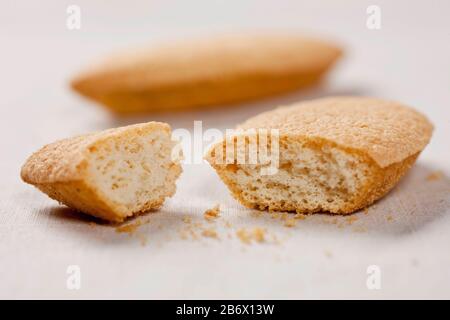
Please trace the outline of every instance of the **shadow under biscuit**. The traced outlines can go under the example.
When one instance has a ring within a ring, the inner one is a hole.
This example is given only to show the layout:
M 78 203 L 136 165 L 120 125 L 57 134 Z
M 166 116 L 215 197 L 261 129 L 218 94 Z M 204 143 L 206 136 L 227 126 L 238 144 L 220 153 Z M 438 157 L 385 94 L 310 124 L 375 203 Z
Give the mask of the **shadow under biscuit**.
M 45 210 L 49 215 L 57 220 L 70 222 L 77 223 L 92 223 L 100 225 L 108 225 L 109 223 L 100 219 L 83 213 L 68 207 L 62 205 L 57 207 L 50 207 Z
M 354 225 L 360 225 L 365 227 L 368 233 L 380 233 L 394 235 L 406 235 L 418 232 L 430 224 L 435 223 L 446 217 L 448 212 L 450 212 L 450 179 L 443 172 L 425 164 L 417 163 L 411 170 L 389 194 L 364 211 L 356 213 L 358 219 Z
M 266 227 L 283 232 L 290 230 L 296 232 L 311 231 L 317 236 L 329 233 L 370 235 L 405 236 L 418 232 L 430 225 L 446 218 L 450 212 L 450 179 L 442 171 L 419 162 L 414 166 L 393 190 L 384 197 L 369 207 L 349 215 L 337 215 L 324 212 L 307 215 L 296 216 L 295 213 L 259 211 L 246 208 L 233 199 L 224 201 L 221 195 L 222 201 L 227 203 L 227 207 L 233 207 L 246 220 L 249 226 L 262 222 Z M 292 228 L 284 229 L 289 222 L 293 223 Z M 259 222 L 253 217 L 263 218 L 263 221 Z M 220 188 L 224 192 L 228 192 L 224 188 Z M 218 196 L 217 202 L 221 201 Z
M 57 238 L 62 233 L 65 238 L 74 240 L 78 243 L 86 243 L 96 242 L 102 245 L 111 245 L 117 247 L 130 244 L 134 246 L 141 244 L 145 245 L 148 243 L 163 242 L 163 231 L 170 225 L 174 226 L 182 223 L 181 219 L 177 215 L 165 213 L 163 209 L 159 210 L 153 210 L 131 217 L 123 222 L 119 223 L 110 222 L 93 217 L 73 209 L 63 206 L 52 206 L 41 210 L 48 215 L 44 215 L 41 211 L 39 216 L 48 218 L 58 226 L 51 230 Z M 46 229 L 49 225 L 50 224 L 46 224 Z
M 450 180 L 443 172 L 424 164 L 417 163 L 391 192 L 369 207 L 349 215 L 335 215 L 327 213 L 319 213 L 308 215 L 296 224 L 304 230 L 307 229 L 311 231 L 320 233 L 337 231 L 341 234 L 356 233 L 369 236 L 373 235 L 378 237 L 382 235 L 395 237 L 402 236 L 408 236 L 421 231 L 430 225 L 438 223 L 446 218 L 450 219 Z

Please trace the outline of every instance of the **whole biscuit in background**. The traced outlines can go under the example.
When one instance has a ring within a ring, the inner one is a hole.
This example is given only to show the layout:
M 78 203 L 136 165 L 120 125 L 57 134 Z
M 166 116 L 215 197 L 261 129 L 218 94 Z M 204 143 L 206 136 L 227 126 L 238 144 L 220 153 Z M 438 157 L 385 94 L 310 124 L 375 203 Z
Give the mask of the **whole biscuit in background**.
M 199 40 L 177 42 L 163 46 L 126 52 L 108 58 L 75 77 L 71 82 L 72 88 L 81 94 L 107 107 L 112 111 L 119 114 L 130 114 L 157 111 L 185 110 L 216 105 L 236 103 L 283 93 L 315 85 L 341 55 L 341 49 L 331 43 L 296 35 L 278 35 L 249 34 L 245 35 L 231 35 Z
M 333 97 L 303 102 L 266 112 L 251 118 L 238 127 L 244 131 L 229 136 L 212 147 L 208 152 L 206 158 L 229 188 L 233 196 L 243 204 L 251 208 L 279 211 L 292 211 L 300 213 L 329 212 L 339 214 L 347 214 L 368 206 L 391 190 L 412 165 L 431 138 L 433 126 L 426 117 L 413 109 L 395 102 L 363 97 Z M 256 161 L 250 162 L 250 150 L 254 150 L 257 154 Z M 244 147 L 239 161 L 240 151 L 235 152 L 239 145 L 238 139 Z M 270 169 L 274 164 L 277 169 L 262 174 L 262 169 Z M 251 141 L 256 143 L 251 149 Z

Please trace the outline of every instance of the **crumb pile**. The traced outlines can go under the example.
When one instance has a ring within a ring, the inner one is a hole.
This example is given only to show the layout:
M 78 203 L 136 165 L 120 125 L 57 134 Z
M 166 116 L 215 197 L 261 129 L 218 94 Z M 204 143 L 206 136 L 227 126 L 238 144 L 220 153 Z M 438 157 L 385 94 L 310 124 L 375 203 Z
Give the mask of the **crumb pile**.
M 182 224 L 177 230 L 179 239 L 195 241 L 209 240 L 236 239 L 245 245 L 256 244 L 283 244 L 275 232 L 271 232 L 265 227 L 258 226 L 254 224 L 250 227 L 235 227 L 221 215 L 221 206 L 218 204 L 204 211 L 203 216 L 192 215 L 183 215 L 181 218 Z M 266 223 L 274 219 L 279 227 L 294 229 L 298 230 L 302 221 L 311 217 L 316 222 L 327 225 L 336 225 L 339 229 L 351 226 L 354 232 L 367 232 L 366 227 L 360 223 L 356 223 L 360 218 L 367 214 L 368 209 L 362 210 L 360 216 L 354 215 L 342 217 L 332 216 L 325 216 L 321 217 L 299 213 L 273 212 L 266 214 L 259 211 L 252 211 L 249 216 L 255 219 L 264 219 Z M 150 217 L 139 217 L 130 222 L 116 227 L 116 233 L 124 233 L 139 239 L 142 245 L 147 244 L 147 235 L 137 231 L 141 226 L 150 222 Z M 395 221 L 391 214 L 386 216 L 387 221 Z M 289 233 L 282 231 L 283 239 L 289 237 Z M 156 228 L 160 229 L 164 226 L 160 224 Z M 172 238 L 166 237 L 165 242 Z

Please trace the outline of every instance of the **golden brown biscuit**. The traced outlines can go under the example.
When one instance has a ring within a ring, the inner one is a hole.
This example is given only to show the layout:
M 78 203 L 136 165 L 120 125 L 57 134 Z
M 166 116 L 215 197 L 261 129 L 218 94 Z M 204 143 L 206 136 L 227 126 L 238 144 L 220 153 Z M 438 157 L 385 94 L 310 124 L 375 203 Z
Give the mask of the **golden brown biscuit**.
M 255 34 L 217 37 L 213 39 L 208 39 L 178 43 L 157 48 L 146 49 L 113 56 L 79 75 L 72 82 L 72 87 L 81 94 L 106 106 L 114 112 L 122 114 L 156 111 L 168 111 L 239 102 L 286 92 L 313 85 L 318 82 L 325 73 L 341 54 L 341 50 L 331 43 L 298 36 L 284 35 L 267 35 Z
M 35 186 L 52 198 L 68 206 L 83 212 L 106 220 L 119 222 L 132 215 L 162 206 L 165 198 L 174 194 L 176 188 L 175 181 L 181 173 L 181 167 L 178 159 L 172 159 L 172 151 L 175 145 L 171 138 L 170 126 L 164 123 L 155 122 L 143 123 L 75 137 L 59 141 L 45 146 L 30 157 L 22 168 L 21 176 L 24 181 Z
M 431 137 L 433 127 L 426 117 L 414 110 L 395 102 L 359 97 L 334 97 L 300 103 L 263 113 L 244 122 L 239 128 L 246 131 L 231 135 L 211 148 L 207 155 L 207 159 L 230 189 L 235 198 L 250 208 L 266 209 L 278 211 L 295 211 L 300 213 L 327 212 L 342 214 L 350 213 L 369 205 L 384 195 L 393 187 L 412 165 Z M 256 131 L 258 160 L 252 164 L 248 159 L 250 154 L 251 133 L 252 128 Z M 238 140 L 244 141 L 245 149 L 241 149 L 246 158 L 238 163 Z M 267 143 L 261 139 L 261 129 L 275 129 L 273 136 L 267 135 Z M 261 161 L 262 146 L 276 153 L 267 152 L 266 158 L 274 161 Z M 276 162 L 276 170 L 261 175 L 261 169 L 269 169 Z M 226 150 L 229 156 L 225 159 Z

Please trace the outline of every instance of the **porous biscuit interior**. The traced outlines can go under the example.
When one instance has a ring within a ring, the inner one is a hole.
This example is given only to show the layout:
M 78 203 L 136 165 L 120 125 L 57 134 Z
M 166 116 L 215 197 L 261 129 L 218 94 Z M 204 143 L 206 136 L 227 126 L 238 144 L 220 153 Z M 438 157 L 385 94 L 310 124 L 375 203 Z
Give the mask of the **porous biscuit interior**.
M 366 190 L 371 178 L 373 164 L 367 161 L 366 157 L 357 153 L 347 151 L 332 145 L 325 145 L 319 146 L 306 140 L 281 143 L 280 148 L 278 169 L 275 174 L 267 175 L 261 174 L 261 164 L 232 164 L 216 166 L 222 178 L 230 187 L 235 196 L 248 206 L 254 208 L 281 211 L 292 211 L 304 213 L 309 213 L 322 211 L 336 213 L 348 213 L 350 208 L 354 208 L 358 200 Z
M 165 197 L 175 193 L 175 181 L 181 170 L 178 164 L 171 159 L 172 149 L 175 144 L 168 133 L 164 131 L 155 130 L 142 135 L 133 136 L 129 135 L 108 138 L 89 147 L 87 174 L 89 185 L 93 188 L 113 207 L 116 213 L 124 217 L 153 208 L 159 207 L 163 202 Z

